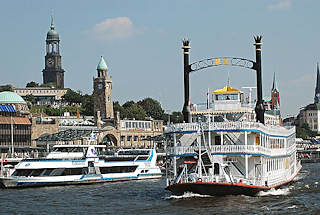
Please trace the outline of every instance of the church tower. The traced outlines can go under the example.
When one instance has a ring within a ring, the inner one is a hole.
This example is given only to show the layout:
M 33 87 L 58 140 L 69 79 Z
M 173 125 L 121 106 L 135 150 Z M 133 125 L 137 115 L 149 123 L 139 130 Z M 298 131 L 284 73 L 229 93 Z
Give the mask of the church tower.
M 277 87 L 276 78 L 276 74 L 274 73 L 273 79 L 273 83 L 271 91 L 271 108 L 272 110 L 279 109 L 280 107 L 280 96 L 279 91 Z
M 320 103 L 320 78 L 319 69 L 319 65 L 317 62 L 317 78 L 315 92 L 314 103 Z
M 97 112 L 100 111 L 100 113 L 102 121 L 114 120 L 113 104 L 112 99 L 112 77 L 108 77 L 108 68 L 106 63 L 103 57 L 101 56 L 100 60 L 97 67 L 97 77 L 94 77 L 93 81 L 93 85 L 94 93 L 93 91 L 94 105 L 94 113 L 96 121 L 97 119 Z
M 50 29 L 47 34 L 46 41 L 46 48 L 45 65 L 45 69 L 42 71 L 43 75 L 43 84 L 46 84 L 51 83 L 55 84 L 57 88 L 64 88 L 64 72 L 66 72 L 62 69 L 61 62 L 61 58 L 59 44 L 60 40 L 59 39 L 59 35 L 55 29 L 54 23 L 53 14 L 51 14 L 51 24 Z

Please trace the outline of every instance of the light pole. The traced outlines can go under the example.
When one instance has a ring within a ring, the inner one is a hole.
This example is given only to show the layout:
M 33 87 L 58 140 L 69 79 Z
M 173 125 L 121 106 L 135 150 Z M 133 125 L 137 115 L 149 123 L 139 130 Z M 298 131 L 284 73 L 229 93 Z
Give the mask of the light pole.
M 13 134 L 13 123 L 12 114 L 10 118 L 11 118 L 11 148 L 12 146 L 11 151 L 11 156 L 14 157 L 14 149 Z

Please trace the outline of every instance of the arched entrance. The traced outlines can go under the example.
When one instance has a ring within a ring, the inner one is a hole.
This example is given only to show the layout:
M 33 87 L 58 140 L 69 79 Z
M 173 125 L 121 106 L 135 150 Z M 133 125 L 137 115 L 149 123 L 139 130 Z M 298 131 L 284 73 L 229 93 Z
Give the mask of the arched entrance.
M 118 142 L 116 137 L 112 134 L 108 134 L 106 135 L 105 135 L 100 144 L 101 145 L 116 146 L 118 145 Z

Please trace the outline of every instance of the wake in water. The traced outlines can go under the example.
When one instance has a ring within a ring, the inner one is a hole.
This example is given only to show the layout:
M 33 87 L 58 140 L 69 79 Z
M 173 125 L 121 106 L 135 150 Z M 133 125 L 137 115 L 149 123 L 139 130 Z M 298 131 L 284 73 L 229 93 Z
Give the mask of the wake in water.
M 267 191 L 262 191 L 258 193 L 258 196 L 272 196 L 285 195 L 285 196 L 289 194 L 290 194 L 290 188 L 286 187 L 286 188 L 279 189 L 275 189 L 273 188 Z
M 195 198 L 211 197 L 210 195 L 206 195 L 196 194 L 191 192 L 188 192 L 184 193 L 184 194 L 180 196 L 172 195 L 168 197 L 165 198 L 165 200 L 176 199 L 192 198 L 193 198 L 197 197 Z

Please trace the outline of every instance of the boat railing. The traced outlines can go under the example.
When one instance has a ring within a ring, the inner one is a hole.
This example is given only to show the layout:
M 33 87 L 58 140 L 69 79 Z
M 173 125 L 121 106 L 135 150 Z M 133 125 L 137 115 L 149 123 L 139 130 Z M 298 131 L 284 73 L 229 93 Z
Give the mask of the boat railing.
M 255 130 L 259 130 L 265 133 L 272 134 L 292 135 L 295 131 L 295 127 L 290 127 L 286 126 L 286 127 L 274 125 L 266 125 L 256 122 L 240 121 L 230 122 L 232 121 L 228 121 L 226 122 L 211 122 L 210 125 L 210 131 L 213 130 L 249 130 L 247 129 Z M 200 124 L 198 123 L 177 123 L 179 124 L 175 124 L 171 125 L 165 129 L 165 133 L 187 132 L 196 132 L 200 129 Z M 209 130 L 209 123 L 202 123 L 202 129 L 206 131 Z
M 276 156 L 287 155 L 291 154 L 296 150 L 295 145 L 293 145 L 287 148 L 280 148 L 272 149 L 268 148 L 258 145 L 213 145 L 215 146 L 211 146 L 211 152 L 212 154 L 219 153 L 239 153 L 254 154 L 258 154 L 272 156 Z M 179 146 L 177 147 L 168 147 L 167 149 L 167 153 L 174 156 L 181 155 L 195 154 L 199 149 L 199 147 L 197 146 L 188 146 L 190 147 L 183 146 Z M 205 151 L 206 150 L 205 146 L 201 147 L 201 151 Z
M 219 176 L 213 175 L 203 175 L 200 179 L 195 173 L 193 174 L 183 174 L 179 175 L 182 176 L 173 181 L 171 179 L 172 183 L 193 183 L 201 181 L 202 182 L 206 183 L 217 182 L 222 183 L 226 183 L 230 182 L 224 177 L 220 175 Z M 263 184 L 263 180 L 255 178 L 251 178 L 247 179 L 242 177 L 237 177 L 233 176 L 232 179 L 232 183 L 239 184 L 244 184 L 251 185 L 262 186 Z

